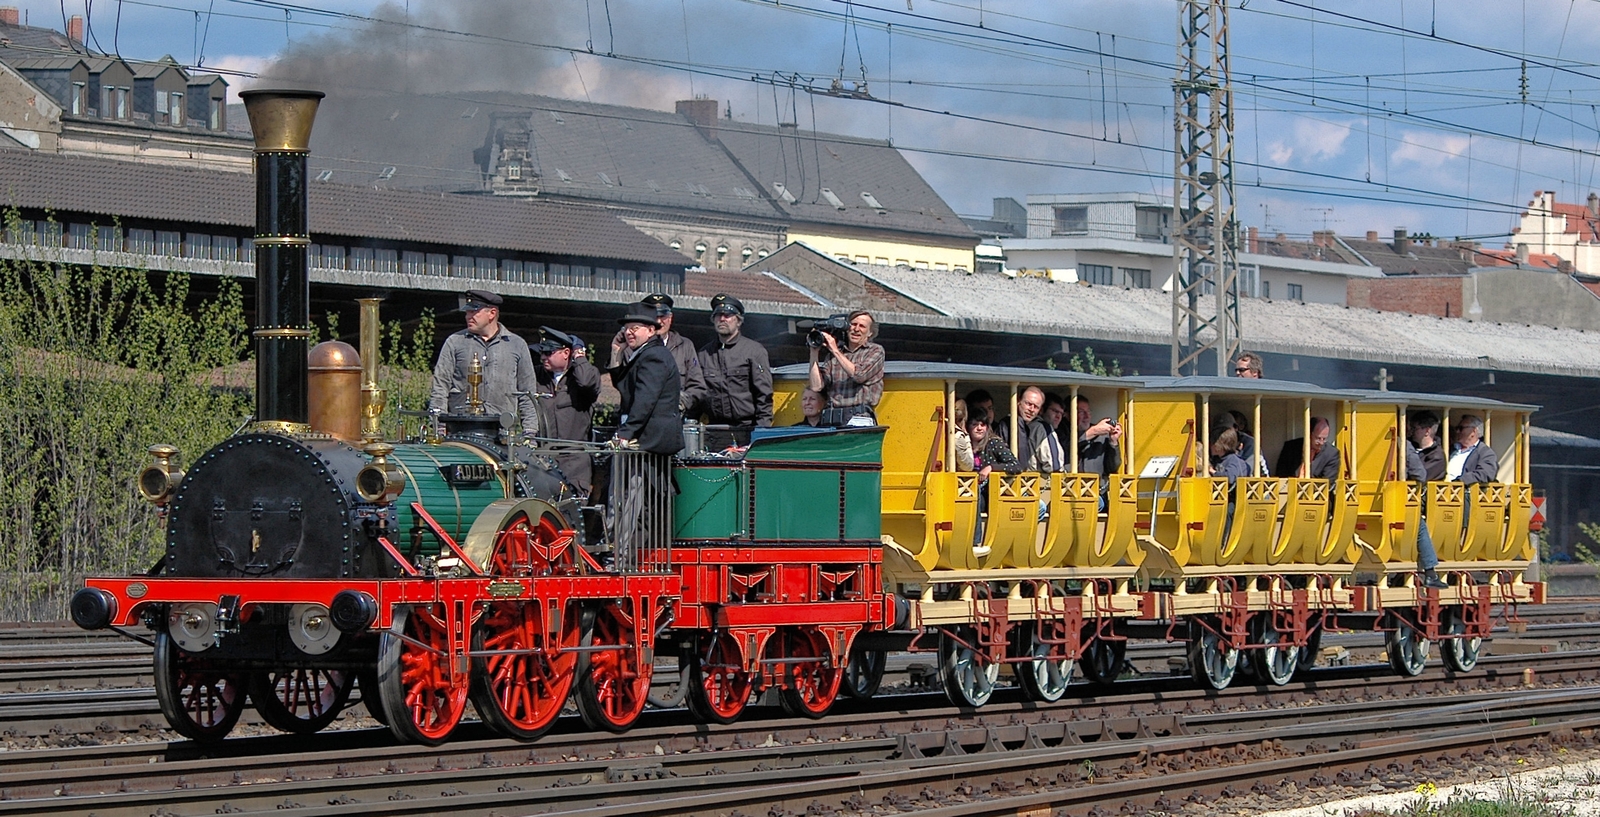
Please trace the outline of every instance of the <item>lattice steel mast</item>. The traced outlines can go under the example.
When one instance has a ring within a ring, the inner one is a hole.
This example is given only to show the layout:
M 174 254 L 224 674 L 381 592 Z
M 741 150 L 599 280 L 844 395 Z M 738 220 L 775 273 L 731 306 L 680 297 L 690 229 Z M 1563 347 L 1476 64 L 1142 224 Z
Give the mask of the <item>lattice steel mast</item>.
M 1216 374 L 1223 377 L 1240 348 L 1237 247 L 1238 231 L 1235 221 L 1232 93 L 1228 51 L 1228 0 L 1183 0 L 1179 5 L 1177 72 L 1175 79 L 1174 268 L 1171 374 L 1201 374 L 1206 351 L 1214 352 Z

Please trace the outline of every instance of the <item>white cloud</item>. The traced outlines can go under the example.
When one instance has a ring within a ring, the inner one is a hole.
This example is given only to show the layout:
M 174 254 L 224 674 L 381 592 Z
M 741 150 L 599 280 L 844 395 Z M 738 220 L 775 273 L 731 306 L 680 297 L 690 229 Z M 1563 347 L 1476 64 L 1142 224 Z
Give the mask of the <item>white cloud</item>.
M 1293 128 L 1294 141 L 1304 158 L 1311 160 L 1323 159 L 1335 157 L 1342 153 L 1344 144 L 1351 131 L 1351 124 L 1301 118 L 1296 121 Z
M 1429 132 L 1407 131 L 1403 136 L 1400 144 L 1391 154 L 1391 160 L 1397 163 L 1410 163 L 1429 168 L 1439 168 L 1448 161 L 1465 156 L 1469 143 L 1468 137 L 1464 136 Z

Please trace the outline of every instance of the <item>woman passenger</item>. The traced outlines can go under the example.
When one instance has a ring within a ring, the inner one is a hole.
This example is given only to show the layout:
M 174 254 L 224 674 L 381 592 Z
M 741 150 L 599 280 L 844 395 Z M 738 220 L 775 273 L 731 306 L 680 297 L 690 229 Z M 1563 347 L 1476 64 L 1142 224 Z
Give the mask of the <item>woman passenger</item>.
M 967 427 L 974 457 L 974 466 L 979 475 L 980 481 L 985 481 L 993 470 L 997 468 L 1006 473 L 1020 473 L 1020 465 L 1007 444 L 999 435 L 994 433 L 991 424 L 991 418 L 986 414 L 975 414 L 968 418 Z
M 1230 482 L 1239 477 L 1248 477 L 1251 473 L 1250 465 L 1240 456 L 1241 445 L 1237 431 L 1230 425 L 1222 425 L 1213 429 L 1213 440 L 1211 446 L 1211 462 L 1212 476 L 1229 478 Z
M 974 470 L 974 457 L 972 439 L 966 427 L 968 419 L 968 410 L 966 402 L 961 399 L 957 399 L 954 404 L 953 427 L 956 467 L 958 471 L 969 472 Z

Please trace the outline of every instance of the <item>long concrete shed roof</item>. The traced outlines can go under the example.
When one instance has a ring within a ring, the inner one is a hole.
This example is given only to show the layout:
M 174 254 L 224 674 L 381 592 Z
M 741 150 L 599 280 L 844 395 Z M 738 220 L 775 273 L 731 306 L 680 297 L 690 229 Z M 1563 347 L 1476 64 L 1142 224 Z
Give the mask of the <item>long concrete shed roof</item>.
M 1257 351 L 1322 358 L 1600 378 L 1600 333 L 1543 326 L 1421 316 L 1331 305 L 1248 298 L 1241 300 L 1241 322 L 1245 348 Z M 985 273 L 932 272 L 874 265 L 858 267 L 867 277 L 929 305 L 943 315 L 884 315 L 885 323 L 966 328 L 981 331 L 1055 336 L 1162 345 L 1169 343 L 1172 323 L 1171 294 L 1163 291 L 1099 287 Z

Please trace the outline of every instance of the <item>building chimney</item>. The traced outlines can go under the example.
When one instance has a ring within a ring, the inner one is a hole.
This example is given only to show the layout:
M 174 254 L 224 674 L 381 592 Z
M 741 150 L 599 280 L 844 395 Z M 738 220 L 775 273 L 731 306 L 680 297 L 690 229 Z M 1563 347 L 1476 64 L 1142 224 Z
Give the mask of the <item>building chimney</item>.
M 1373 242 L 1378 241 L 1378 235 L 1377 231 L 1373 230 L 1366 231 L 1366 241 Z
M 1592 191 L 1587 198 L 1587 206 L 1592 218 L 1600 218 L 1600 195 Z M 1 9 L 0 13 L 4 13 Z
M 1332 246 L 1333 240 L 1334 232 L 1330 230 L 1324 230 L 1320 231 L 1313 231 L 1312 236 L 1312 242 L 1315 246 L 1327 248 Z
M 716 140 L 719 102 L 712 99 L 678 100 L 675 105 L 676 113 L 688 119 L 697 126 L 708 139 Z
M 82 45 L 84 41 L 84 17 L 75 15 L 68 20 L 67 33 L 69 40 L 75 44 Z
M 1529 261 L 1529 246 L 1525 243 L 1517 243 L 1515 246 L 1515 259 L 1518 266 L 1526 266 Z
M 1248 228 L 1247 246 L 1248 246 L 1247 252 L 1254 254 L 1259 253 L 1259 233 L 1257 227 L 1252 226 Z
M 1557 271 L 1562 273 L 1571 274 L 1575 272 L 1575 267 L 1572 262 L 1566 259 L 1559 259 L 1557 266 Z
M 1393 235 L 1393 244 L 1395 252 L 1403 255 L 1410 251 L 1410 242 L 1408 238 L 1408 234 L 1406 228 L 1395 228 Z
M 20 13 L 18 7 L 4 6 L 0 8 L 0 24 L 15 26 L 20 26 Z

